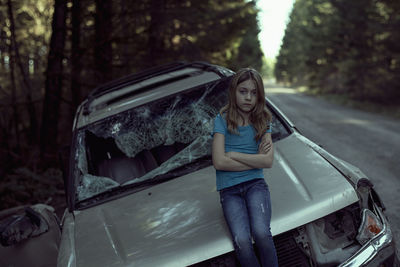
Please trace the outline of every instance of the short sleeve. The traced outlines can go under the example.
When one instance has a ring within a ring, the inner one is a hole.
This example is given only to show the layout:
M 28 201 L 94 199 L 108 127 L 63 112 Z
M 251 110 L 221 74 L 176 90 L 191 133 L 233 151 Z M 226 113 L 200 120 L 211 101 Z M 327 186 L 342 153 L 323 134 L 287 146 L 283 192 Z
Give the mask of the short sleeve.
M 226 122 L 223 117 L 219 114 L 218 114 L 215 119 L 214 121 L 213 134 L 212 132 L 213 136 L 215 133 L 220 133 L 224 135 L 226 135 L 227 125 L 226 127 Z
M 269 122 L 269 126 L 266 131 L 266 133 L 272 133 L 272 122 Z

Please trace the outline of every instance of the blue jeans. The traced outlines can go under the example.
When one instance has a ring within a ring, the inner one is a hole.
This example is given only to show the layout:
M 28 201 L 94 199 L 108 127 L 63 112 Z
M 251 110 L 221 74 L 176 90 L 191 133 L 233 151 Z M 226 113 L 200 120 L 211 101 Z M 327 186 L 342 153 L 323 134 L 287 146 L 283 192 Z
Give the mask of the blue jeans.
M 230 230 L 236 253 L 240 263 L 244 267 L 255 267 L 260 265 L 253 248 L 252 239 L 254 241 L 258 250 L 262 267 L 269 266 L 278 267 L 277 255 L 270 230 L 271 210 L 270 193 L 264 179 L 257 179 L 246 182 L 220 190 L 220 199 L 226 221 Z

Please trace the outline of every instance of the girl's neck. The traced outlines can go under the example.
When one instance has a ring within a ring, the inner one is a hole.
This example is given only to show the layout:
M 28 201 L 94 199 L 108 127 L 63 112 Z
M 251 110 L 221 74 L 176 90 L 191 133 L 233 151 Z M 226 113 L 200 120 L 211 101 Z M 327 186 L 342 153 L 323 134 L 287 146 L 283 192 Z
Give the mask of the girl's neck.
M 246 126 L 250 124 L 250 118 L 249 120 L 250 114 L 242 112 L 239 109 L 238 111 L 239 115 L 238 120 L 238 125 L 241 126 Z

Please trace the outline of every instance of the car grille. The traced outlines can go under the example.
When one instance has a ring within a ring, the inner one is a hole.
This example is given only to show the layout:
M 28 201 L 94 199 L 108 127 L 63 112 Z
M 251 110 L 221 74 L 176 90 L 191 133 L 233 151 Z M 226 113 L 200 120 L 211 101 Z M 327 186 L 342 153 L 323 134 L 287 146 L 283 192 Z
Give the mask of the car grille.
M 308 257 L 303 253 L 296 243 L 293 236 L 293 232 L 289 232 L 279 235 L 274 238 L 275 247 L 277 252 L 279 267 L 306 267 L 310 266 Z
M 308 257 L 305 255 L 295 242 L 293 232 L 291 231 L 279 235 L 274 238 L 274 243 L 276 248 L 278 259 L 279 267 L 308 267 L 310 266 Z M 235 256 L 234 252 L 231 252 L 197 264 L 191 265 L 191 267 L 236 267 L 240 266 L 240 265 Z

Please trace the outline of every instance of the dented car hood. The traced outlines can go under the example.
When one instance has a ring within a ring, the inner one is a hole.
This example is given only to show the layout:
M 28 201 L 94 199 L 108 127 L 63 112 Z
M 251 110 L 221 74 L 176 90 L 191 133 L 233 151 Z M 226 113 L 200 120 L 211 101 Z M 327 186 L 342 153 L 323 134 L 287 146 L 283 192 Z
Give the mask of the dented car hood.
M 63 246 L 60 250 L 63 255 L 59 255 L 59 267 L 68 262 L 74 266 L 187 266 L 233 250 L 228 230 L 224 220 L 215 183 L 215 169 L 211 166 L 144 190 L 97 206 L 67 214 L 64 221 Z M 294 133 L 288 137 L 275 143 L 275 157 L 273 167 L 263 171 L 271 193 L 272 209 L 271 231 L 273 235 L 277 235 L 331 213 L 357 201 L 357 194 L 349 182 L 330 164 Z

